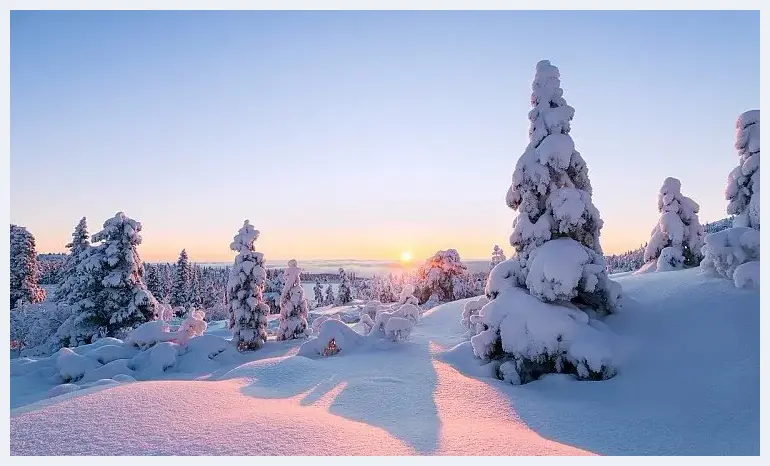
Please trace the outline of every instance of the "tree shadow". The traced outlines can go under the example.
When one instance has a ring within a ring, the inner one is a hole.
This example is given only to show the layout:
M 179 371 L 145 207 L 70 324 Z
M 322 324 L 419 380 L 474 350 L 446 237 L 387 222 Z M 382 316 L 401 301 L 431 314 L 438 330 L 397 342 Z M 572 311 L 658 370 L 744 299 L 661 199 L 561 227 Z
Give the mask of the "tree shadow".
M 381 339 L 376 344 L 325 357 L 311 358 L 291 356 L 258 361 L 230 372 L 227 377 L 245 377 L 251 379 L 249 384 L 242 388 L 242 393 L 256 398 L 271 399 L 299 397 L 301 406 L 316 405 L 325 398 L 321 404 L 328 406 L 329 412 L 349 420 L 360 422 L 383 429 L 421 454 L 431 454 L 437 450 L 441 425 L 433 395 L 437 382 L 427 343 L 415 342 L 395 343 Z

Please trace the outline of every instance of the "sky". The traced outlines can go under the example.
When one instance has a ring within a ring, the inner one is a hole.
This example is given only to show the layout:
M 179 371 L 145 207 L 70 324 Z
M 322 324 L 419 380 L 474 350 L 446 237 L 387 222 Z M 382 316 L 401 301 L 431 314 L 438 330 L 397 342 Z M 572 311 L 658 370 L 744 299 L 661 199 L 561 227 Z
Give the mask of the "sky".
M 246 218 L 262 232 L 256 246 L 269 259 L 398 259 L 404 251 L 421 260 L 439 249 L 454 248 L 466 259 L 488 258 L 497 243 L 510 255 L 509 237 L 516 212 L 506 206 L 505 197 L 514 167 L 528 142 L 531 83 L 537 61 L 547 58 L 560 69 L 564 97 L 575 110 L 571 135 L 588 166 L 594 201 L 605 223 L 600 238 L 605 253 L 623 252 L 644 243 L 658 218 L 656 194 L 666 176 L 680 178 L 683 192 L 701 205 L 701 222 L 725 218 L 724 189 L 728 173 L 736 166 L 735 121 L 741 112 L 759 107 L 759 12 L 436 11 L 412 12 L 11 11 L 11 221 L 35 234 L 38 252 L 62 252 L 78 220 L 86 215 L 92 234 L 119 210 L 143 224 L 140 254 L 145 261 L 174 260 L 184 247 L 194 261 L 229 261 L 235 256 L 228 246 Z

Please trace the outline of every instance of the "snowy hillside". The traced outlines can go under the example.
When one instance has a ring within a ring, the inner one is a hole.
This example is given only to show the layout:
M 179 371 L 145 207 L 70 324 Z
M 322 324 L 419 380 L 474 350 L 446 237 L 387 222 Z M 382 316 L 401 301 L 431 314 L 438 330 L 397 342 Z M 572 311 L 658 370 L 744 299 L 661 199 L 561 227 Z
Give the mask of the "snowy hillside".
M 327 357 L 309 358 L 295 355 L 303 341 L 267 342 L 260 350 L 239 354 L 220 337 L 228 333 L 219 323 L 211 323 L 206 336 L 194 338 L 171 354 L 162 349 L 165 364 L 115 340 L 75 348 L 74 368 L 53 356 L 37 360 L 22 358 L 11 360 L 11 455 L 406 455 L 410 454 L 477 455 L 599 454 L 604 455 L 759 455 L 759 291 L 736 289 L 730 281 L 702 276 L 697 269 L 641 275 L 614 275 L 625 291 L 622 309 L 603 320 L 618 339 L 618 373 L 612 380 L 580 383 L 565 375 L 551 375 L 519 387 L 492 378 L 493 368 L 474 357 L 461 320 L 465 299 L 427 310 L 405 343 L 383 339 Z M 76 391 L 55 396 L 65 370 L 85 372 Z

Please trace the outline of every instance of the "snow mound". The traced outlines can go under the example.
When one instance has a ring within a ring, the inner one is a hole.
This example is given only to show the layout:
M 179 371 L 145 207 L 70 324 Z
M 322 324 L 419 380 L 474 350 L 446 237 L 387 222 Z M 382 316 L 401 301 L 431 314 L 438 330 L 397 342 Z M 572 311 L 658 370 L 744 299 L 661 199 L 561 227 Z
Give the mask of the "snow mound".
M 47 397 L 51 398 L 76 391 L 80 389 L 80 385 L 69 383 L 64 383 L 66 384 L 61 384 L 54 387 L 47 391 Z
M 61 348 L 56 354 L 56 366 L 63 381 L 67 382 L 76 381 L 82 378 L 86 372 L 97 368 L 100 364 L 95 360 L 90 358 L 76 353 L 68 348 Z
M 321 355 L 326 356 L 330 356 L 342 351 L 347 351 L 360 345 L 363 341 L 365 337 L 355 331 L 339 320 L 329 319 L 320 326 L 318 336 L 312 338 L 301 345 L 297 353 L 298 356 L 313 357 Z
M 742 264 L 736 268 L 733 274 L 734 283 L 737 288 L 749 288 L 760 289 L 760 261 L 751 261 Z
M 481 308 L 487 304 L 489 300 L 486 296 L 482 296 L 471 300 L 465 303 L 462 316 L 461 322 L 464 327 L 471 329 L 475 327 L 475 324 L 471 320 L 473 316 L 477 315 Z
M 611 334 L 592 325 L 587 313 L 573 307 L 544 303 L 518 288 L 511 288 L 501 293 L 479 311 L 479 322 L 484 325 L 484 330 L 470 339 L 475 356 L 486 360 L 500 359 L 507 363 L 500 366 L 499 377 L 514 384 L 528 383 L 547 373 L 571 373 L 581 380 L 600 380 L 612 377 L 616 371 L 613 358 Z
M 144 323 L 129 333 L 124 340 L 127 345 L 135 346 L 140 349 L 145 349 L 157 344 L 157 343 L 170 341 L 175 336 L 169 330 L 169 325 L 164 321 L 158 320 Z
M 393 341 L 402 341 L 407 340 L 414 326 L 413 322 L 406 318 L 395 316 L 388 319 L 384 329 L 386 336 Z

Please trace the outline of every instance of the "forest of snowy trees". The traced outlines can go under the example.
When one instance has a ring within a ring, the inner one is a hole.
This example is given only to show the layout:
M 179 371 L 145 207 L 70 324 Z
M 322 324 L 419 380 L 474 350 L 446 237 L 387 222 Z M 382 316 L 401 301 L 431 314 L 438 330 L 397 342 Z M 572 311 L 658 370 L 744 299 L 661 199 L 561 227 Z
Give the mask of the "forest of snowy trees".
M 181 320 L 185 338 L 201 334 L 207 320 L 226 320 L 238 350 L 257 350 L 267 342 L 269 314 L 279 314 L 278 340 L 305 338 L 313 332 L 332 335 L 329 345 L 316 348 L 323 355 L 339 351 L 335 338 L 358 339 L 334 322 L 311 322 L 309 311 L 314 307 L 358 305 L 362 310 L 358 325 L 366 332 L 380 331 L 395 341 L 406 339 L 423 311 L 443 303 L 470 298 L 461 321 L 468 330 L 474 354 L 480 359 L 498 361 L 497 376 L 514 384 L 525 383 L 551 372 L 569 373 L 580 379 L 600 380 L 614 376 L 613 358 L 603 345 L 602 326 L 596 321 L 615 311 L 622 301 L 622 289 L 610 274 L 617 272 L 658 272 L 699 266 L 702 271 L 732 280 L 737 287 L 759 286 L 759 156 L 759 109 L 739 115 L 735 145 L 740 163 L 727 175 L 725 219 L 700 225 L 698 203 L 682 194 L 681 181 L 667 176 L 657 194 L 658 219 L 647 243 L 634 250 L 605 256 L 599 240 L 604 223 L 594 202 L 588 166 L 571 136 L 571 123 L 576 111 L 565 100 L 559 69 L 546 60 L 537 63 L 531 95 L 529 142 L 515 165 L 505 203 L 516 212 L 509 241 L 512 249 L 509 257 L 495 244 L 487 272 L 470 272 L 455 248 L 437 251 L 413 272 L 361 278 L 340 268 L 337 274 L 307 274 L 294 259 L 283 269 L 265 269 L 265 256 L 254 248 L 260 234 L 246 219 L 229 245 L 236 257 L 230 267 L 201 266 L 192 262 L 185 248 L 174 263 L 145 264 L 139 254 L 143 224 L 120 211 L 104 221 L 97 233 L 90 235 L 85 217 L 76 224 L 65 254 L 37 254 L 34 235 L 22 226 L 10 225 L 10 290 L 12 347 L 49 354 L 63 347 L 85 345 L 105 337 L 122 338 L 147 322 Z M 572 352 L 576 341 L 586 341 L 592 349 L 590 357 Z M 306 295 L 301 282 L 314 283 L 312 299 Z

